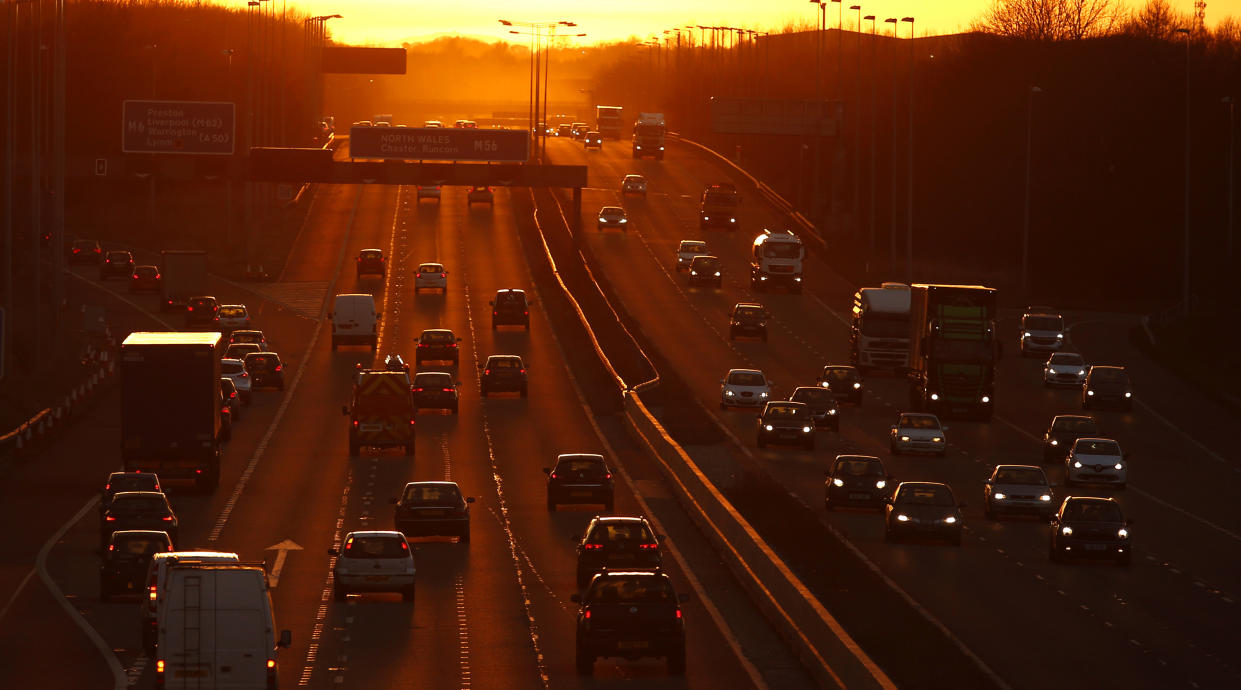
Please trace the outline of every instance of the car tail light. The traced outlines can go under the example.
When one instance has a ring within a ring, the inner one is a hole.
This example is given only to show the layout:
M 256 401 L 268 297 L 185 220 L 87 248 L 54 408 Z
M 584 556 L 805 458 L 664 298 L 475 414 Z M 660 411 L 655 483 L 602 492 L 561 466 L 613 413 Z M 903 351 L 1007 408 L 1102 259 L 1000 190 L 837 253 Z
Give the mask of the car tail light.
M 411 417 L 409 421 L 409 423 L 411 426 L 415 425 L 416 421 L 415 419 Z
M 156 674 L 162 675 L 165 671 L 165 661 L 162 659 L 158 659 L 156 662 Z
M 441 277 L 444 278 L 446 278 L 446 272 L 442 273 L 441 272 Z
M 106 490 L 104 491 L 109 491 L 111 487 L 109 482 L 109 484 L 106 484 L 104 488 Z
M 140 278 L 140 276 L 136 273 L 132 275 L 132 279 L 135 280 L 139 280 Z
M 274 371 L 278 372 L 282 371 L 282 365 L 276 365 Z
M 524 374 L 522 375 L 526 374 L 526 370 L 524 368 L 522 369 L 521 369 L 519 373 Z
M 523 311 L 523 314 L 528 316 L 529 313 L 528 310 L 524 310 L 526 311 Z
M 274 669 L 276 665 L 276 661 L 273 659 L 268 659 L 267 662 L 267 667 L 269 670 Z
M 549 478 L 554 479 L 556 479 L 558 476 L 556 472 L 552 472 L 551 474 L 550 472 Z
M 413 392 L 423 392 L 424 389 L 420 387 L 418 387 L 413 389 Z
M 422 348 L 428 347 L 429 345 L 425 343 L 419 343 L 417 346 L 417 347 Z
M 237 397 L 237 393 L 238 392 L 234 391 L 230 393 L 230 398 L 235 398 Z
M 681 608 L 677 608 L 675 614 L 677 619 L 682 619 L 683 615 Z
M 247 373 L 243 371 L 243 372 L 239 374 L 239 377 L 242 378 L 249 378 L 249 377 L 248 373 Z
M 402 550 L 407 552 L 409 548 L 407 543 L 405 541 L 401 541 L 403 542 L 400 542 Z
M 442 392 L 453 392 L 454 389 L 445 387 L 447 388 L 442 388 Z
M 490 370 L 489 368 L 484 370 L 484 374 L 486 375 L 490 375 Z
M 588 621 L 591 617 L 591 612 L 588 607 L 584 612 L 584 618 Z
M 109 544 L 108 549 L 109 552 L 111 552 L 115 551 L 115 544 Z
M 498 316 L 498 311 L 493 310 L 493 316 Z
M 456 343 L 451 343 L 450 342 L 449 347 L 456 348 L 458 347 L 458 344 Z
M 421 278 L 422 276 L 421 272 L 417 273 L 416 274 L 415 278 Z
M 645 543 L 639 544 L 639 548 L 645 550 L 654 550 L 658 548 L 658 542 L 652 542 L 650 543 Z
M 356 260 L 359 264 L 362 260 L 362 257 L 357 257 Z
M 157 588 L 154 584 L 149 587 L 149 598 L 152 602 L 157 599 Z
M 612 474 L 609 472 L 605 474 L 604 479 L 607 480 L 612 479 Z
M 157 280 L 161 278 L 161 274 L 157 273 L 153 278 Z
M 110 516 L 106 516 L 105 520 L 110 522 L 112 521 L 116 521 L 117 518 L 114 516 L 108 515 Z
M 355 428 L 359 427 L 359 420 L 353 420 L 353 425 Z
M 601 550 L 604 546 L 601 544 L 596 544 L 588 543 L 583 546 L 587 550 Z
M 169 522 L 173 521 L 173 517 L 171 516 L 163 516 L 161 521 Z

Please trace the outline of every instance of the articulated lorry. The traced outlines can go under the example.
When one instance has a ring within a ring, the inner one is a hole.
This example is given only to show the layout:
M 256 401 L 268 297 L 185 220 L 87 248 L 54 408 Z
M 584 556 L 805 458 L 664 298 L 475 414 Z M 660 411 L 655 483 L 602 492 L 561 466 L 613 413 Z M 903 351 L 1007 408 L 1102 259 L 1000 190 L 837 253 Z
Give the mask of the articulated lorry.
M 881 369 L 903 371 L 908 367 L 909 353 L 910 289 L 908 285 L 892 282 L 885 282 L 879 287 L 865 287 L 858 290 L 854 296 L 851 323 L 851 357 L 853 365 L 863 371 Z
M 181 310 L 186 308 L 190 297 L 209 294 L 207 287 L 207 252 L 202 250 L 161 250 L 160 282 L 162 311 Z
M 596 105 L 596 129 L 604 139 L 608 139 L 619 140 L 621 137 L 622 125 L 622 114 L 623 108 L 620 106 L 614 106 Z
M 222 442 L 220 382 L 221 377 L 220 350 L 224 346 L 220 332 L 134 332 L 125 339 L 120 349 L 121 417 L 121 455 L 125 471 L 156 472 L 163 481 L 187 480 L 203 491 L 214 490 L 219 482 Z
M 994 288 L 978 286 L 915 284 L 910 287 L 910 352 L 908 376 L 911 408 L 949 416 L 956 415 L 990 421 L 994 406 L 994 372 L 999 353 L 999 343 L 996 337 L 997 296 Z
M 633 159 L 639 159 L 645 156 L 650 156 L 658 160 L 662 160 L 664 156 L 666 127 L 663 113 L 651 113 L 641 112 L 634 126 L 633 135 Z

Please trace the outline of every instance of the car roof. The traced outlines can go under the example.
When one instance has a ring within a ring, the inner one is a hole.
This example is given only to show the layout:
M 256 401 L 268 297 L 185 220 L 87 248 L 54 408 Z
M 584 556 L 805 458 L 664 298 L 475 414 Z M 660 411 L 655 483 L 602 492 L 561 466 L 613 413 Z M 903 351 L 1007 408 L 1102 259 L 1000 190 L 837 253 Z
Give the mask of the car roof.
M 718 257 L 714 255 L 703 255 L 701 254 L 694 257 L 692 261 L 709 261 L 714 260 L 719 261 Z
M 1092 372 L 1097 369 L 1100 370 L 1104 370 L 1125 371 L 1125 367 L 1117 365 L 1092 365 L 1090 369 L 1091 373 Z
M 451 334 L 454 332 L 450 329 L 444 328 L 436 328 L 432 329 L 425 329 L 421 332 L 424 334 L 431 333 L 446 333 Z
M 263 331 L 258 329 L 237 329 L 232 331 L 232 335 L 245 334 L 252 334 L 263 335 Z M 225 305 L 228 306 L 245 306 L 243 305 Z
M 753 369 L 742 369 L 736 368 L 734 369 L 730 369 L 728 373 L 730 375 L 736 373 L 750 373 L 757 374 L 766 376 L 761 370 Z
M 166 531 L 160 530 L 141 530 L 135 529 L 133 530 L 118 530 L 113 532 L 112 535 L 113 539 L 119 536 L 150 535 L 150 536 L 159 535 L 163 535 L 166 539 L 169 536 Z
M 1074 495 L 1065 498 L 1065 502 L 1083 502 L 1106 503 L 1114 504 L 1119 506 L 1119 502 L 1115 498 L 1111 497 L 1085 496 L 1080 496 Z
M 783 407 L 806 408 L 806 404 L 799 401 L 786 401 L 777 400 L 773 401 L 770 401 L 765 404 L 765 408 L 774 406 Z
M 823 367 L 824 370 L 837 369 L 844 369 L 856 371 L 856 367 L 851 365 L 835 364 L 828 364 Z
M 1093 417 L 1086 415 L 1056 415 L 1053 419 L 1053 421 L 1063 419 L 1084 420 L 1095 421 Z
M 612 522 L 635 523 L 649 524 L 648 520 L 644 517 L 638 516 L 596 516 L 591 520 L 595 523 Z
M 260 351 L 258 352 L 252 352 L 246 353 L 245 357 L 246 361 L 252 358 L 274 357 L 279 359 L 279 354 L 271 351 Z M 252 342 L 248 344 L 254 345 Z
M 1079 437 L 1076 442 L 1086 443 L 1087 442 L 1108 442 L 1115 443 L 1119 445 L 1117 441 L 1114 439 L 1102 437 Z
M 762 304 L 756 303 L 741 302 L 735 304 L 733 308 L 735 310 L 741 308 L 753 308 L 766 309 Z
M 202 551 L 181 550 L 155 554 L 153 559 L 160 560 L 171 559 L 198 560 L 200 559 L 215 562 L 216 561 L 235 561 L 240 559 L 237 553 L 230 552 Z
M 384 530 L 360 530 L 350 532 L 345 535 L 345 539 L 352 537 L 362 537 L 373 538 L 377 537 L 396 538 L 400 538 L 404 539 L 404 534 L 398 531 Z
M 135 472 L 117 471 L 109 474 L 108 481 L 111 481 L 123 478 L 142 477 L 152 477 L 159 479 L 155 473 L 147 472 Z
M 1043 471 L 1042 467 L 1034 465 L 1008 464 L 999 464 L 993 467 L 993 471 L 1018 469 L 1025 470 L 1036 470 Z
M 603 206 L 600 210 L 600 212 L 606 212 L 611 211 L 624 213 L 624 209 L 619 206 Z
M 938 417 L 934 413 L 914 412 L 903 412 L 899 413 L 901 417 L 928 418 L 934 419 L 938 421 Z
M 580 460 L 591 459 L 603 462 L 605 461 L 603 455 L 592 453 L 565 453 L 557 455 L 557 462 L 565 460 Z
M 497 359 L 514 359 L 520 361 L 521 359 L 521 355 L 507 354 L 493 354 L 488 356 L 488 360 Z
M 942 482 L 918 481 L 906 481 L 899 484 L 897 488 L 898 490 L 905 487 L 909 487 L 915 489 L 919 487 L 941 487 L 951 491 L 951 487 L 947 484 Z
M 360 250 L 360 253 L 371 252 L 377 252 L 382 253 L 383 250 L 379 248 L 365 248 Z
M 876 456 L 859 454 L 840 454 L 834 457 L 835 461 L 852 459 L 853 460 L 874 460 L 882 462 L 880 458 Z
M 123 498 L 130 497 L 156 497 L 166 499 L 166 495 L 162 492 L 156 491 L 125 491 L 116 493 L 113 497 L 114 502 Z
M 644 176 L 637 174 L 627 174 L 624 179 L 635 179 L 644 180 Z
M 514 288 L 505 288 L 497 290 L 497 295 L 508 293 L 520 294 L 524 295 L 524 289 Z
M 422 486 L 439 485 L 452 486 L 459 489 L 459 485 L 455 482 L 451 481 L 429 480 L 424 481 L 414 481 L 405 483 L 405 488 L 408 488 L 412 486 Z

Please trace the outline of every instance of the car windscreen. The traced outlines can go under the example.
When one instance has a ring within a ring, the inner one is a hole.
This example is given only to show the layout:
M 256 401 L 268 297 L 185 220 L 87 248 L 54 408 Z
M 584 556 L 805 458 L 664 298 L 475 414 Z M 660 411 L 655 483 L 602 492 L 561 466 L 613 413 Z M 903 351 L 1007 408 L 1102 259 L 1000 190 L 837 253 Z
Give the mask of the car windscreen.
M 241 361 L 225 359 L 221 361 L 221 372 L 226 375 L 233 375 L 242 373 L 244 370 L 244 365 Z
M 1118 505 L 1109 501 L 1073 501 L 1066 508 L 1064 518 L 1074 520 L 1108 522 L 1120 522 L 1124 520 L 1122 512 Z
M 153 535 L 123 535 L 114 538 L 115 551 L 122 555 L 139 556 L 148 556 L 158 552 L 168 551 L 169 542 L 164 538 Z
M 1097 431 L 1097 427 L 1093 419 L 1089 418 L 1058 418 L 1053 425 L 1053 430 L 1058 431 L 1066 431 L 1082 433 L 1093 433 Z
M 359 537 L 355 536 L 347 542 L 343 555 L 347 557 L 379 559 L 384 558 L 403 558 L 409 555 L 408 547 L 403 545 L 402 540 L 392 537 Z
M 234 344 L 247 343 L 259 344 L 263 340 L 263 336 L 261 333 L 253 332 L 234 332 L 231 337 Z
M 902 504 L 917 505 L 950 506 L 956 505 L 951 492 L 946 486 L 938 485 L 923 485 L 901 487 L 894 502 Z
M 806 416 L 806 412 L 805 407 L 789 405 L 768 405 L 764 415 L 765 419 L 800 418 Z
M 258 352 L 262 350 L 258 344 L 242 343 L 231 344 L 226 350 L 226 358 L 243 360 L 246 355 L 253 352 Z
M 491 369 L 504 369 L 509 370 L 522 368 L 518 360 L 510 358 L 496 358 L 488 362 L 487 367 Z
M 233 306 L 225 306 L 220 308 L 219 315 L 223 318 L 243 318 L 247 316 L 245 308 Z
M 1040 469 L 1026 468 L 1005 468 L 997 471 L 994 479 L 995 483 L 1006 484 L 1043 485 L 1047 483 L 1044 473 Z
M 717 258 L 703 257 L 696 257 L 692 263 L 693 268 L 701 270 L 713 270 L 719 267 L 719 261 Z
M 451 332 L 443 331 L 428 331 L 423 333 L 420 338 L 421 342 L 431 344 L 448 343 L 453 341 L 454 337 Z
M 764 244 L 762 253 L 765 258 L 794 259 L 801 257 L 802 248 L 800 244 L 785 242 L 779 242 L 773 243 L 769 242 Z
M 127 491 L 150 491 L 157 490 L 157 483 L 153 475 L 146 476 L 132 476 L 119 478 L 110 482 L 109 487 L 111 492 L 116 493 Z
M 684 252 L 705 252 L 707 248 L 705 243 L 697 242 L 685 242 L 680 245 L 679 251 Z
M 602 478 L 605 473 L 606 467 L 604 463 L 597 459 L 590 459 L 575 458 L 562 460 L 558 462 L 555 468 L 555 473 L 571 473 L 593 479 Z
M 109 512 L 123 514 L 154 513 L 163 513 L 167 511 L 167 504 L 163 498 L 155 497 L 134 497 L 120 496 L 113 500 Z
M 836 462 L 833 473 L 837 475 L 849 475 L 856 476 L 879 475 L 883 475 L 883 468 L 881 463 L 877 459 L 871 458 L 842 458 Z
M 274 356 L 263 354 L 248 354 L 244 361 L 244 365 L 247 371 L 274 371 L 279 364 L 279 360 Z
M 1082 365 L 1084 360 L 1079 354 L 1073 353 L 1058 353 L 1052 355 L 1049 361 L 1050 364 L 1055 365 L 1078 366 Z
M 842 368 L 834 368 L 832 369 L 825 369 L 823 373 L 822 378 L 830 383 L 852 383 L 856 378 L 855 370 Z
M 800 387 L 793 393 L 792 400 L 818 406 L 821 405 L 829 405 L 835 400 L 830 391 L 822 388 L 804 387 Z
M 596 524 L 587 537 L 588 543 L 611 543 L 627 541 L 640 541 L 644 543 L 650 543 L 654 541 L 653 536 L 644 524 L 639 522 L 607 522 Z
M 586 598 L 591 603 L 607 603 L 674 602 L 676 598 L 672 586 L 665 578 L 656 576 L 641 576 L 639 577 L 602 577 L 595 580 Z
M 158 270 L 154 267 L 150 266 L 140 266 L 135 269 L 135 274 L 144 278 L 153 278 L 158 274 Z
M 603 207 L 600 212 L 601 215 L 608 216 L 623 216 L 624 212 L 622 208 L 616 207 Z
M 1116 442 L 1108 440 L 1078 440 L 1074 447 L 1075 451 L 1079 454 L 1120 456 L 1121 452 L 1119 446 Z
M 1049 331 L 1059 331 L 1063 330 L 1063 320 L 1061 317 L 1047 316 L 1032 316 L 1024 318 L 1024 326 L 1026 330 Z
M 401 500 L 402 504 L 421 506 L 459 506 L 462 502 L 459 490 L 455 485 L 425 484 L 407 487 Z
M 751 372 L 733 372 L 728 379 L 729 384 L 741 386 L 763 386 L 767 384 L 765 378 L 762 373 Z
M 1091 370 L 1090 376 L 1092 383 L 1127 383 L 1128 379 L 1126 372 L 1122 369 L 1106 368 L 1097 367 Z
M 746 307 L 744 308 L 738 308 L 735 312 L 735 316 L 740 319 L 762 319 L 764 315 L 764 310 L 754 307 Z
M 436 264 L 424 264 L 419 266 L 418 272 L 423 273 L 436 273 L 443 272 L 443 266 Z
M 939 429 L 939 424 L 937 418 L 931 416 L 921 415 L 902 415 L 899 426 L 904 428 L 927 429 Z
M 497 306 L 503 305 L 506 306 L 520 306 L 524 305 L 525 301 L 524 293 L 519 293 L 505 292 L 497 295 L 495 302 Z
M 360 257 L 367 260 L 376 260 L 382 258 L 382 251 L 364 251 L 360 253 Z
M 118 251 L 116 252 L 109 252 L 107 255 L 107 260 L 113 262 L 126 262 L 132 260 L 128 252 Z
M 454 385 L 451 375 L 444 373 L 420 373 L 415 376 L 414 385 L 421 388 L 450 388 Z

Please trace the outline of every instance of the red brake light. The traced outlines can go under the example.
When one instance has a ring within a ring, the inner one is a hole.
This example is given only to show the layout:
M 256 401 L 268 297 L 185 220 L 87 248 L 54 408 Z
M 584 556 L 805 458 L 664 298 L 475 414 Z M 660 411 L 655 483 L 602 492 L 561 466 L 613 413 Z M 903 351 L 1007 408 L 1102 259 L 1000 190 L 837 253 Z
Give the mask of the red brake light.
M 588 543 L 583 546 L 587 550 L 598 550 L 603 548 L 603 544 L 596 544 Z
M 441 277 L 446 277 L 446 272 L 442 273 L 441 272 Z
M 488 369 L 484 369 L 486 370 L 484 371 L 485 375 L 489 375 L 491 373 L 489 367 Z
M 115 551 L 115 545 L 113 544 L 109 544 L 108 549 L 109 552 Z
M 522 374 L 526 374 L 526 370 L 524 368 L 520 370 L 521 375 Z
M 140 278 L 140 276 L 136 273 L 132 275 L 132 279 L 135 280 L 139 280 Z
M 415 420 L 414 418 L 410 418 L 409 422 L 411 426 L 414 425 L 415 425 Z
M 241 378 L 248 378 L 248 373 L 247 373 L 243 371 L 239 376 Z
M 420 343 L 416 346 L 420 348 L 428 347 L 428 344 L 424 343 Z
M 416 392 L 423 392 L 424 389 L 420 387 L 418 387 L 413 389 L 415 393 Z
M 230 393 L 230 398 L 235 398 L 237 397 L 237 393 L 235 390 Z
M 676 618 L 680 620 L 683 616 L 681 608 L 677 608 L 676 611 Z
M 353 423 L 353 425 L 355 428 L 359 426 L 359 422 L 358 420 L 354 420 Z
M 556 479 L 558 475 L 557 474 L 556 472 L 553 472 L 548 476 L 552 479 Z
M 422 275 L 420 271 L 419 273 L 416 273 L 416 278 L 421 278 Z
M 154 277 L 154 279 L 158 279 L 157 280 L 161 278 L 161 274 L 157 273 Z
M 408 546 L 407 542 L 403 541 L 401 543 L 401 547 L 403 551 L 407 551 L 409 547 Z
M 74 248 L 72 251 L 72 253 L 76 254 L 80 253 L 81 250 L 78 248 Z
M 105 520 L 108 521 L 116 521 L 117 518 L 114 516 L 108 515 L 110 516 L 106 516 Z
M 584 618 L 588 620 L 591 618 L 591 613 L 589 609 L 590 608 L 587 608 L 584 613 Z
M 163 515 L 162 520 L 166 522 L 170 522 L 174 519 L 173 518 L 172 516 L 164 516 Z
M 493 316 L 498 316 L 498 311 L 494 311 L 493 309 Z
M 443 392 L 451 392 L 454 390 L 451 388 L 447 388 L 447 387 L 442 389 Z
M 654 550 L 658 548 L 657 542 L 650 543 L 644 543 L 639 545 L 640 549 L 649 550 Z
M 456 343 L 450 343 L 449 346 L 454 348 L 458 347 L 458 344 Z
M 612 475 L 609 471 L 607 474 L 606 472 L 604 479 L 612 479 Z
M 105 485 L 105 491 L 111 490 L 110 489 L 110 483 Z
M 274 371 L 278 372 L 282 370 L 282 365 L 276 365 Z

